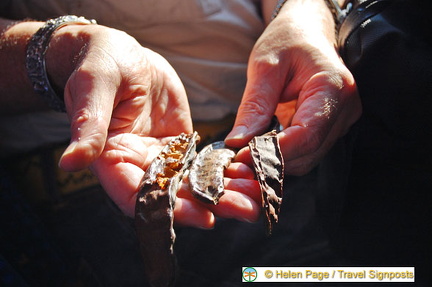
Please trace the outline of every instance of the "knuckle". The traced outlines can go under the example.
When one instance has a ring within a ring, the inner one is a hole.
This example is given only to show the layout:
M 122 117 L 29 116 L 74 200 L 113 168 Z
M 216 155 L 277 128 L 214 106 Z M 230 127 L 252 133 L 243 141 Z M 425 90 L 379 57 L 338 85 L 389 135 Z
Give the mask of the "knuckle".
M 323 136 L 318 132 L 316 131 L 311 133 L 306 137 L 305 137 L 301 148 L 302 148 L 305 154 L 312 154 L 318 151 L 322 144 L 323 140 Z
M 71 119 L 71 128 L 81 133 L 83 129 L 89 129 L 92 131 L 91 136 L 97 139 L 105 136 L 102 131 L 108 131 L 108 125 L 102 117 L 96 113 L 91 112 L 87 109 L 80 109 L 75 112 Z
M 88 122 L 91 118 L 90 112 L 86 109 L 80 109 L 74 113 L 71 119 L 71 124 L 73 128 L 75 128 L 79 129 L 80 126 Z
M 267 101 L 262 97 L 257 96 L 253 99 L 255 100 L 250 100 L 243 103 L 243 111 L 249 114 L 257 116 L 262 116 L 267 114 L 267 110 L 269 105 Z
M 303 176 L 309 173 L 310 172 L 317 166 L 318 162 L 314 157 L 306 157 L 308 158 L 303 158 L 298 160 L 292 161 L 285 161 L 285 174 L 295 176 Z
M 285 174 L 295 176 L 303 176 L 309 173 L 313 168 L 313 166 L 308 166 L 303 164 L 299 165 L 293 165 L 289 163 L 285 163 L 286 167 L 285 168 Z
M 278 66 L 280 59 L 276 56 L 272 54 L 267 55 L 262 56 L 264 55 L 254 57 L 253 66 L 256 70 L 264 71 L 268 71 L 272 70 Z

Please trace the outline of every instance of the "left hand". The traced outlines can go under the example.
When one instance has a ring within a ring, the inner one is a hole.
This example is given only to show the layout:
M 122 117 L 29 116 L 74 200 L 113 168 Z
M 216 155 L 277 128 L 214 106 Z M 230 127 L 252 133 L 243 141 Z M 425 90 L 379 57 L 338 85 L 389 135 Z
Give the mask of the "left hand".
M 300 14 L 296 16 L 286 14 L 279 16 L 270 23 L 254 47 L 249 60 L 247 84 L 234 127 L 226 140 L 226 144 L 237 147 L 244 147 L 252 137 L 263 133 L 267 128 L 273 115 L 277 115 L 284 128 L 278 135 L 285 162 L 285 170 L 286 174 L 301 175 L 305 174 L 315 167 L 340 136 L 344 135 L 361 114 L 361 105 L 353 77 L 339 57 L 332 42 L 316 22 L 305 23 Z M 245 148 L 239 152 L 236 159 L 250 164 L 250 152 Z

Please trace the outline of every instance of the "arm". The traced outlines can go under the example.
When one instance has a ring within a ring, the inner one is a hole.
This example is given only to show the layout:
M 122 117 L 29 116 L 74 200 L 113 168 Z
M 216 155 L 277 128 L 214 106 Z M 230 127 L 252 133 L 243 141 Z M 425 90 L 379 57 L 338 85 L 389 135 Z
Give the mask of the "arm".
M 67 25 L 54 32 L 46 56 L 46 67 L 52 85 L 64 90 L 64 99 L 71 126 L 71 142 L 63 155 L 59 164 L 64 169 L 70 171 L 78 170 L 89 166 L 98 177 L 106 192 L 126 214 L 133 217 L 137 191 L 146 168 L 168 140 L 182 132 L 192 133 L 192 124 L 185 90 L 177 74 L 168 62 L 158 54 L 141 46 L 135 39 L 123 32 L 100 25 Z M 47 109 L 46 104 L 33 92 L 25 67 L 25 51 L 28 40 L 44 24 L 39 22 L 21 22 L 14 24 L 7 20 L 2 20 L 2 28 L 6 28 L 1 36 L 1 47 L 0 54 L 2 66 L 0 79 L 1 91 L 2 116 L 13 113 L 21 113 Z M 214 216 L 230 217 L 252 221 L 258 218 L 259 208 L 253 198 L 254 191 L 260 191 L 251 177 L 249 168 L 245 170 L 239 163 L 229 167 L 239 176 L 237 180 L 234 175 L 226 183 L 227 192 L 218 206 L 205 206 L 192 198 L 184 188 L 179 192 L 175 207 L 176 223 L 192 226 L 210 228 L 214 223 Z
M 25 68 L 25 53 L 27 42 L 36 31 L 41 27 L 43 23 L 35 22 L 18 22 L 0 18 L 0 63 L 2 63 L 2 67 L 0 70 L 0 115 L 2 116 L 19 113 L 47 109 L 47 107 L 41 98 L 37 97 L 34 93 Z
M 137 123 L 141 133 L 156 137 L 177 135 L 179 132 L 192 130 L 188 104 L 183 85 L 173 69 L 161 56 L 140 46 L 136 40 L 123 32 L 100 25 L 67 25 L 57 30 L 53 35 L 46 56 L 46 66 L 51 84 L 64 91 L 64 98 L 68 115 L 71 121 L 73 146 L 68 147 L 60 165 L 70 171 L 86 167 L 102 152 L 109 129 L 126 129 L 132 118 L 122 119 L 123 113 L 127 113 L 126 108 L 133 109 L 135 117 L 151 113 L 155 120 L 166 122 L 182 118 L 175 127 L 167 125 L 158 131 L 152 125 L 144 125 L 144 121 Z M 26 47 L 30 38 L 44 23 L 28 21 L 15 23 L 2 19 L 2 26 L 6 28 L 2 36 L 2 47 L 0 55 L 3 64 L 0 84 L 2 88 L 1 99 L 2 106 L 1 115 L 48 109 L 47 105 L 33 90 L 25 66 Z M 159 103 L 158 113 L 150 109 Z M 119 109 L 119 113 L 111 114 Z M 145 94 L 149 97 L 144 99 Z M 72 151 L 73 156 L 69 156 Z

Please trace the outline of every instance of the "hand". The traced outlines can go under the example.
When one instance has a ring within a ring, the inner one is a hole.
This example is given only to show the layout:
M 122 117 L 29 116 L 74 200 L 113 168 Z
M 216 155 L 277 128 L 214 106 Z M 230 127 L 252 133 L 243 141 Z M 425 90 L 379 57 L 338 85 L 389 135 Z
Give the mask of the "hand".
M 90 25 L 88 26 L 67 26 L 56 32 L 47 55 L 47 69 L 55 84 L 60 87 L 64 86 L 64 94 L 67 111 L 71 124 L 71 142 L 61 158 L 60 165 L 63 169 L 71 171 L 78 170 L 91 165 L 91 169 L 98 177 L 104 189 L 125 214 L 133 217 L 136 196 L 140 182 L 146 168 L 170 138 L 184 132 L 188 133 L 192 132 L 191 118 L 185 90 L 179 78 L 168 62 L 159 55 L 139 45 L 133 38 L 122 32 L 102 26 Z M 192 198 L 187 198 L 187 193 L 183 191 L 176 202 L 175 215 L 176 223 L 208 228 L 214 225 L 214 214 L 226 217 L 239 217 L 248 220 L 255 220 L 259 209 L 251 197 L 235 191 L 228 191 L 220 205 L 216 207 L 202 205 Z M 227 183 L 227 188 L 242 190 L 250 188 L 248 179 L 234 179 Z M 243 178 L 249 175 L 240 172 Z
M 132 133 L 124 133 L 109 137 L 102 154 L 93 164 L 92 169 L 98 176 L 109 195 L 126 214 L 133 217 L 137 192 L 145 171 L 155 157 L 170 138 L 161 139 L 136 135 Z M 256 221 L 259 214 L 261 197 L 258 184 L 254 179 L 254 173 L 247 165 L 233 162 L 225 172 L 225 193 L 221 198 L 218 205 L 205 204 L 200 202 L 191 195 L 187 182 L 183 184 L 177 195 L 174 212 L 176 225 L 192 226 L 200 228 L 212 228 L 215 223 L 215 216 L 227 218 L 235 218 L 246 222 Z
M 285 163 L 285 170 L 286 174 L 302 175 L 310 171 L 318 163 L 339 137 L 344 135 L 361 114 L 361 105 L 353 78 L 338 56 L 332 43 L 329 39 L 313 22 L 303 26 L 304 22 L 296 22 L 296 25 L 287 25 L 287 21 L 297 21 L 298 18 L 282 15 L 271 22 L 255 45 L 250 57 L 248 69 L 248 81 L 233 130 L 226 139 L 227 144 L 236 147 L 244 147 L 252 137 L 264 133 L 273 115 L 277 115 L 285 129 L 278 135 Z M 250 155 L 248 149 L 243 149 L 238 153 L 237 160 L 250 163 Z

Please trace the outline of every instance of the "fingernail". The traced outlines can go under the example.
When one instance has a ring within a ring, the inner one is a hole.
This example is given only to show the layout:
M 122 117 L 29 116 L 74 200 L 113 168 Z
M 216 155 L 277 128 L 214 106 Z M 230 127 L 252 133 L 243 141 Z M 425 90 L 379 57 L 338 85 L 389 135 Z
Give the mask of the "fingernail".
M 59 168 L 62 164 L 63 158 L 64 158 L 73 153 L 78 143 L 77 141 L 74 141 L 69 144 L 69 145 L 63 153 L 60 159 L 58 164 L 59 166 Z
M 74 152 L 74 149 L 75 151 L 77 144 L 78 146 L 78 141 L 74 141 L 70 143 L 69 146 L 68 146 L 63 154 L 64 155 L 62 156 L 67 155 Z
M 210 226 L 199 226 L 199 229 L 206 230 L 213 230 L 214 228 L 214 226 L 208 227 Z
M 239 220 L 247 223 L 254 223 L 258 220 L 252 220 L 248 218 L 242 218 Z
M 243 139 L 247 133 L 248 132 L 248 128 L 246 126 L 240 125 L 238 126 L 236 126 L 229 134 L 226 139 Z

